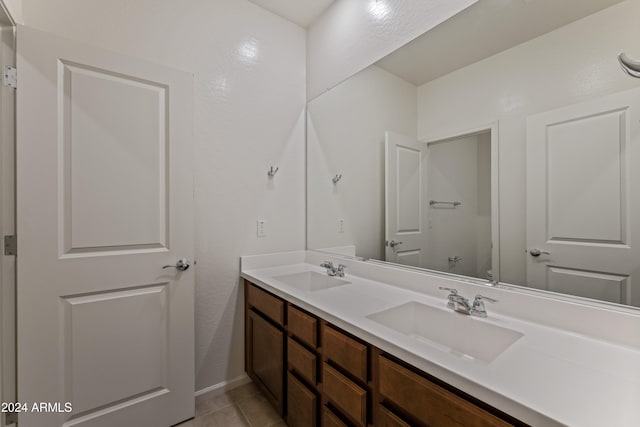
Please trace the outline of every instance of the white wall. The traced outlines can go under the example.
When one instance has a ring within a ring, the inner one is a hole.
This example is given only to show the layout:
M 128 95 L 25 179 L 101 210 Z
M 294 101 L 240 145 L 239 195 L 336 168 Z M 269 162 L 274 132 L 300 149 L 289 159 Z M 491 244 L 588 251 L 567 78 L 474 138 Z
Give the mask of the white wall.
M 239 255 L 305 249 L 304 181 L 305 33 L 303 29 L 244 0 L 195 0 L 183 1 L 161 0 L 23 0 L 23 12 L 26 25 L 190 72 L 195 74 L 195 160 L 196 254 L 196 388 L 201 389 L 243 375 L 243 308 L 239 282 Z M 267 219 L 267 238 L 256 238 L 256 219 Z M 274 180 L 268 180 L 267 171 L 271 164 L 281 168 Z
M 490 215 L 491 203 L 490 197 L 491 181 L 490 167 L 491 147 L 487 133 L 441 142 L 429 144 L 427 192 L 427 200 L 446 201 L 458 201 L 462 204 L 454 208 L 443 203 L 428 207 L 428 221 L 426 238 L 427 256 L 424 261 L 424 267 L 427 268 L 475 277 L 486 277 L 486 270 L 490 268 L 491 256 L 491 219 Z M 462 260 L 451 266 L 447 258 L 456 256 Z
M 24 0 L 2 0 L 3 4 L 4 4 L 7 11 L 11 17 L 17 24 L 23 24 L 22 1 Z
M 492 175 L 491 152 L 491 133 L 488 132 L 477 135 L 478 150 L 477 155 L 477 180 L 478 186 L 477 190 L 478 200 L 477 198 L 476 223 L 475 229 L 476 231 L 476 260 L 477 264 L 475 277 L 487 278 L 487 271 L 492 269 L 492 219 L 491 214 L 492 204 L 491 181 Z
M 418 88 L 418 138 L 430 139 L 460 132 L 484 124 L 499 120 L 500 204 L 500 281 L 525 284 L 526 276 L 526 196 L 525 192 L 526 176 L 525 145 L 526 117 L 534 113 L 548 110 L 638 86 L 640 82 L 623 74 L 616 60 L 617 53 L 624 50 L 633 56 L 640 56 L 640 0 L 629 0 L 484 60 L 449 74 Z
M 373 63 L 464 9 L 478 0 L 338 0 L 308 29 L 307 88 L 308 99 L 312 99 L 352 75 Z
M 355 244 L 357 255 L 384 260 L 384 131 L 392 131 L 415 137 L 417 126 L 417 102 L 415 86 L 376 66 L 372 66 L 362 71 L 309 104 L 307 153 L 308 199 L 308 227 L 307 244 L 309 248 L 323 248 Z M 338 219 L 345 219 L 344 233 L 338 233 Z M 330 179 L 338 173 L 344 177 L 335 186 Z

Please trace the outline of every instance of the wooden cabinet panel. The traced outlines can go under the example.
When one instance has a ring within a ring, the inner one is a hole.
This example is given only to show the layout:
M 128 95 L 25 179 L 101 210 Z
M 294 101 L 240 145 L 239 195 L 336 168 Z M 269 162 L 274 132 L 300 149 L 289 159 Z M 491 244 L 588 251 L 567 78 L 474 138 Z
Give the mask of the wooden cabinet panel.
M 245 281 L 245 370 L 281 416 L 287 403 L 287 419 L 290 426 L 317 426 L 320 422 L 323 427 L 364 427 L 375 420 L 375 427 L 405 427 L 409 426 L 450 427 L 498 427 L 527 425 L 504 413 L 402 362 L 392 360 L 393 356 L 385 357 L 381 351 L 329 325 L 324 321 Z
M 382 356 L 379 356 L 379 380 L 378 385 L 380 394 L 386 399 L 394 403 L 425 424 L 431 427 L 504 427 L 513 425 L 504 421 L 409 370 Z
M 288 372 L 288 406 L 287 425 L 290 427 L 315 427 L 317 424 L 317 410 L 318 400 L 315 394 L 302 383 L 292 374 Z
M 288 305 L 288 330 L 291 334 L 307 344 L 315 348 L 317 347 L 318 329 L 318 320 L 314 317 L 302 311 L 291 305 Z
M 247 329 L 247 343 L 248 347 L 247 370 L 249 375 L 263 390 L 267 398 L 281 415 L 283 411 L 284 353 L 284 333 L 264 319 L 258 314 L 250 310 L 247 317 L 248 322 Z
M 351 338 L 331 327 L 323 325 L 322 344 L 323 351 L 326 358 L 334 362 L 357 378 L 365 382 L 367 381 L 367 346 Z
M 331 411 L 332 410 L 325 406 L 323 407 L 322 422 L 322 427 L 348 427 L 343 421 Z
M 246 288 L 248 293 L 247 298 L 248 304 L 268 317 L 280 325 L 284 325 L 284 301 L 260 289 L 254 285 L 250 285 Z
M 293 369 L 304 378 L 313 384 L 316 384 L 317 380 L 317 358 L 315 354 L 306 349 L 292 338 L 288 338 L 288 344 L 287 348 L 289 369 Z
M 356 384 L 325 363 L 323 366 L 323 391 L 328 399 L 330 400 L 348 416 L 352 418 L 358 425 L 365 426 L 367 421 L 367 392 Z
M 382 405 L 378 405 L 376 424 L 377 427 L 410 427 L 410 424 L 403 421 L 400 417 L 393 413 Z

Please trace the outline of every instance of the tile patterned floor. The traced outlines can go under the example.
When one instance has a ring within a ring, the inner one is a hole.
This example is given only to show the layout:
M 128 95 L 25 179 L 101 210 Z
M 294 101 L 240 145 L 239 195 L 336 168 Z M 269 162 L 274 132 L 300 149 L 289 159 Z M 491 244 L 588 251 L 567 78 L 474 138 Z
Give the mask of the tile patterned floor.
M 254 384 L 250 383 L 234 389 L 224 394 L 213 397 L 201 396 L 196 401 L 196 411 L 195 418 L 180 424 L 175 427 L 286 427 L 285 423 Z

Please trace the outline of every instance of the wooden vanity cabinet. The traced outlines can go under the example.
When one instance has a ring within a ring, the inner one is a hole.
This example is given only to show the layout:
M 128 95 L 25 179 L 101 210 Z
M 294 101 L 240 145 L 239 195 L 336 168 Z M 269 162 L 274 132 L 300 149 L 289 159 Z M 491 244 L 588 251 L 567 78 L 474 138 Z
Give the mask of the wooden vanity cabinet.
M 318 397 L 317 393 L 306 385 L 296 377 L 293 373 L 288 372 L 287 403 L 287 418 L 286 416 L 287 425 L 291 427 L 313 427 L 317 426 L 318 416 Z
M 245 281 L 245 367 L 249 376 L 264 392 L 268 399 L 291 427 L 502 427 L 511 426 L 526 427 L 527 425 L 500 411 L 403 362 L 315 316 Z
M 284 400 L 285 396 L 284 379 L 285 336 L 284 327 L 284 301 L 246 282 L 245 284 L 245 370 L 254 383 L 261 389 L 266 397 L 282 417 L 284 411 Z
M 318 337 L 319 319 L 288 303 L 287 308 L 287 355 L 286 359 L 288 374 L 287 405 L 285 419 L 290 427 L 314 427 L 319 426 L 320 415 L 321 393 L 319 389 L 319 369 L 320 357 L 318 349 Z
M 395 426 L 412 425 L 428 427 L 496 427 L 523 426 L 526 425 L 492 408 L 490 412 L 427 378 L 427 375 L 412 367 L 392 360 L 381 353 L 378 357 L 378 371 L 377 384 L 380 403 L 378 407 L 378 426 Z M 398 414 L 382 405 L 397 408 Z

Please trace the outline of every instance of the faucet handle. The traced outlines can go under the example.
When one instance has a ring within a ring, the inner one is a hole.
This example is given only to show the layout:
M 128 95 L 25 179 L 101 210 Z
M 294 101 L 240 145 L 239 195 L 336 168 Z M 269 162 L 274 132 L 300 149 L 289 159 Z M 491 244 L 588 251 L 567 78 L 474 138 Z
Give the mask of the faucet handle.
M 482 302 L 484 300 L 488 301 L 489 302 L 494 303 L 498 302 L 498 300 L 484 296 L 480 294 L 475 295 L 474 304 Z
M 324 268 L 329 268 L 333 269 L 334 267 L 333 263 L 330 261 L 325 261 L 321 263 L 320 266 Z
M 453 301 L 453 298 L 458 295 L 458 293 L 457 289 L 450 288 L 444 287 L 439 287 L 440 290 L 444 290 L 449 291 L 447 307 L 451 309 L 455 309 L 455 305 Z
M 494 303 L 498 302 L 498 300 L 478 294 L 475 297 L 472 308 L 471 315 L 479 317 L 486 318 L 487 314 L 486 309 L 484 303 L 485 300 L 489 302 Z

